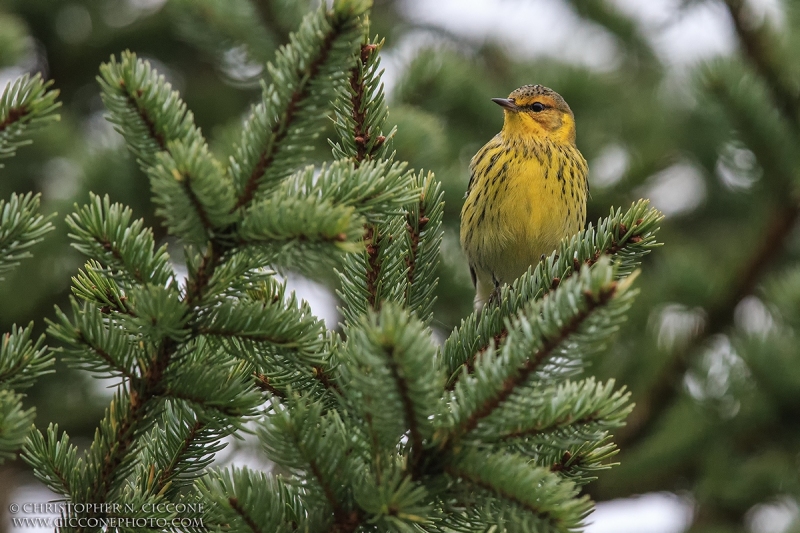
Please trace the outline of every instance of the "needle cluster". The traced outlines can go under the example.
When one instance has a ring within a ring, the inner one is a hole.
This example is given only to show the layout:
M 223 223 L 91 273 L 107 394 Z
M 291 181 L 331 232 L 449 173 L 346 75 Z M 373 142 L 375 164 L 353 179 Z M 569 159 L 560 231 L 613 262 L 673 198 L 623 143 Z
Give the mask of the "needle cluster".
M 622 425 L 630 409 L 626 391 L 581 375 L 588 356 L 604 347 L 623 321 L 635 295 L 633 271 L 654 245 L 660 215 L 643 201 L 611 215 L 573 237 L 501 293 L 499 306 L 469 317 L 439 346 L 431 328 L 442 228 L 442 189 L 432 173 L 411 170 L 393 158 L 378 56 L 381 44 L 368 39 L 368 1 L 337 0 L 308 15 L 268 67 L 261 100 L 246 118 L 235 154 L 225 165 L 214 157 L 182 98 L 147 62 L 127 52 L 103 65 L 99 80 L 109 115 L 150 181 L 154 201 L 168 231 L 184 245 L 183 256 L 174 257 L 127 208 L 97 195 L 67 218 L 74 244 L 88 259 L 74 278 L 71 311 L 58 311 L 48 330 L 69 365 L 116 382 L 116 391 L 88 449 L 80 451 L 56 425 L 30 435 L 23 454 L 39 479 L 72 503 L 94 504 L 68 515 L 100 522 L 136 518 L 135 510 L 162 502 L 198 504 L 203 529 L 242 531 L 484 531 L 488 529 L 567 533 L 579 527 L 593 505 L 580 491 L 616 453 L 609 432 Z M 342 326 L 335 330 L 288 290 L 278 274 L 290 271 L 314 275 L 323 264 L 339 270 Z M 254 432 L 275 469 L 272 475 L 246 468 L 214 468 L 212 462 L 228 438 Z M 334 117 L 333 161 L 308 167 L 309 148 L 330 115 Z M 188 279 L 184 281 L 174 268 L 184 261 Z M 176 511 L 163 511 L 158 518 L 177 518 Z

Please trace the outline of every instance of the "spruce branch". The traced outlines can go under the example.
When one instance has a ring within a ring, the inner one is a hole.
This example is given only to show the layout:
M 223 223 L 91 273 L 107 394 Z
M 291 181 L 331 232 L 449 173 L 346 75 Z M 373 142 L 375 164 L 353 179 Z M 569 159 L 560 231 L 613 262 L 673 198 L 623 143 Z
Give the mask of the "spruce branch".
M 249 358 L 259 368 L 265 363 L 257 355 L 259 345 L 264 344 L 274 348 L 290 349 L 295 359 L 311 367 L 328 365 L 330 355 L 326 350 L 326 325 L 312 314 L 307 303 L 298 301 L 293 292 L 289 298 L 284 299 L 282 289 L 278 298 L 265 302 L 254 301 L 224 302 L 200 316 L 196 326 L 198 334 L 223 343 L 229 353 Z
M 147 491 L 154 495 L 162 496 L 174 496 L 178 490 L 203 474 L 205 469 L 211 464 L 215 453 L 226 446 L 221 439 L 231 433 L 231 428 L 220 424 L 217 420 L 201 417 L 183 401 L 166 401 L 161 421 L 151 432 L 143 436 L 140 452 L 142 459 L 137 467 L 138 475 L 134 475 L 134 479 L 149 480 Z
M 172 287 L 163 287 L 155 285 L 144 285 L 130 289 L 128 294 L 135 313 L 121 314 L 120 319 L 120 325 L 131 335 L 138 335 L 151 342 L 157 342 L 168 339 L 179 343 L 189 339 L 191 334 L 189 323 L 189 310 L 181 299 L 179 291 Z
M 435 522 L 430 518 L 435 512 L 435 507 L 431 503 L 431 493 L 423 484 L 412 481 L 403 469 L 397 467 L 385 480 L 375 479 L 367 475 L 355 488 L 355 498 L 360 509 L 368 516 L 369 523 L 379 531 L 408 531 L 410 527 L 422 530 L 427 527 L 433 526 Z
M 432 249 L 441 237 L 439 222 L 443 206 L 438 184 L 430 173 L 427 177 L 406 173 L 399 176 L 396 163 L 391 166 L 385 161 L 365 163 L 358 167 L 359 173 L 363 169 L 370 169 L 374 172 L 387 167 L 395 173 L 386 175 L 400 177 L 394 190 L 396 203 L 383 212 L 376 211 L 365 226 L 364 238 L 367 246 L 364 252 L 346 257 L 340 277 L 341 283 L 340 295 L 348 306 L 342 309 L 347 322 L 353 322 L 372 309 L 379 310 L 383 301 L 394 302 L 408 306 L 424 320 L 429 320 L 429 310 L 433 302 L 434 272 L 438 264 L 438 249 Z M 428 280 L 432 286 L 423 287 L 419 280 Z M 432 217 L 424 215 L 426 208 Z M 393 212 L 397 216 L 387 218 Z M 430 261 L 424 264 L 421 259 Z
M 52 79 L 45 83 L 39 73 L 33 76 L 26 74 L 7 84 L 0 99 L 0 158 L 6 158 L 11 157 L 16 153 L 16 149 L 32 142 L 27 136 L 33 131 L 60 119 L 54 112 L 62 104 L 56 101 L 59 91 L 50 89 L 53 83 Z
M 376 225 L 374 225 L 365 231 L 364 239 L 367 244 L 365 262 L 366 268 L 362 269 L 366 272 L 366 290 L 367 298 L 366 300 L 367 308 L 379 309 L 381 304 L 381 289 L 379 282 L 384 265 L 384 261 L 382 257 L 389 254 L 381 254 L 381 250 L 386 248 L 386 245 L 389 241 L 389 237 L 382 235 Z M 391 288 L 391 284 L 385 284 Z
M 159 396 L 156 389 L 160 384 L 155 378 L 153 370 L 158 371 L 157 367 L 152 369 L 141 379 L 119 387 L 100 424 L 90 448 L 84 453 L 83 460 L 86 470 L 86 479 L 92 481 L 86 494 L 68 494 L 72 502 L 85 502 L 100 503 L 107 502 L 114 492 L 121 487 L 127 477 L 134 469 L 137 463 L 137 459 L 134 454 L 140 436 L 144 434 L 154 420 L 155 401 Z M 95 512 L 90 516 L 98 516 Z
M 273 396 L 278 398 L 280 400 L 287 400 L 287 394 L 282 390 L 274 386 L 271 381 L 269 376 L 256 371 L 253 375 L 255 380 L 255 386 L 267 394 L 267 400 L 271 399 Z
M 335 117 L 334 127 L 338 134 L 339 142 L 330 141 L 335 159 L 350 159 L 357 167 L 385 156 L 388 151 L 388 141 L 394 134 L 394 129 L 387 135 L 381 131 L 388 113 L 380 77 L 382 73 L 378 53 L 384 42 L 369 43 L 368 27 L 364 31 L 363 40 L 359 54 L 350 70 L 346 89 L 334 103 Z M 404 282 L 400 279 L 404 266 L 393 259 L 397 250 L 389 250 L 395 237 L 402 238 L 399 228 L 391 230 L 379 221 L 370 220 L 364 228 L 365 253 L 347 258 L 341 275 L 342 287 L 340 294 L 348 305 L 344 309 L 347 322 L 353 322 L 371 309 L 379 310 L 383 301 L 399 301 L 404 295 Z
M 52 354 L 43 344 L 45 338 L 32 339 L 33 323 L 24 328 L 13 325 L 10 332 L 3 335 L 0 344 L 0 464 L 6 459 L 13 458 L 15 453 L 23 444 L 29 432 L 35 416 L 35 408 L 23 408 L 23 395 L 19 391 L 30 387 L 40 376 L 52 372 L 53 359 Z
M 50 219 L 53 215 L 46 217 L 38 213 L 41 199 L 40 195 L 35 195 L 28 193 L 23 195 L 12 194 L 8 201 L 0 200 L 0 274 L 4 274 L 18 265 L 20 260 L 31 257 L 28 249 L 37 243 L 42 241 L 45 234 L 53 229 Z
M 367 223 L 364 235 L 365 251 L 360 254 L 353 254 L 346 257 L 340 275 L 341 287 L 338 293 L 347 305 L 340 309 L 348 324 L 357 321 L 359 317 L 373 310 L 379 310 L 383 302 L 394 302 L 403 303 L 405 299 L 406 266 L 402 252 L 404 224 L 402 219 L 398 218 L 385 225 Z
M 258 394 L 251 390 L 241 394 L 240 389 L 248 370 L 241 364 L 230 369 L 212 368 L 191 359 L 204 351 L 200 346 L 183 359 L 180 369 L 169 369 L 164 378 L 167 388 L 162 396 L 166 397 L 157 425 L 153 425 L 156 413 L 153 409 L 147 415 L 147 423 L 140 426 L 135 445 L 136 460 L 127 459 L 115 468 L 124 470 L 127 483 L 119 486 L 115 499 L 141 510 L 144 503 L 157 503 L 165 498 L 173 499 L 179 496 L 179 490 L 204 473 L 216 453 L 226 446 L 221 439 L 242 427 L 240 418 L 254 415 L 256 408 L 261 402 Z M 99 432 L 84 460 L 87 467 L 87 479 L 92 480 L 97 476 L 97 466 L 102 464 L 100 455 L 110 444 L 105 440 L 113 435 L 115 428 L 101 423 Z M 124 518 L 126 513 L 104 512 L 99 516 Z M 175 511 L 161 513 L 166 518 L 176 517 Z M 128 396 L 118 395 L 120 401 L 123 405 Z M 71 497 L 80 501 L 80 496 L 73 493 Z
M 429 324 L 432 319 L 435 291 L 438 284 L 437 270 L 443 233 L 441 229 L 444 209 L 443 192 L 439 183 L 430 172 L 423 178 L 421 173 L 414 177 L 413 186 L 422 190 L 418 201 L 409 204 L 406 216 L 405 246 L 407 251 L 405 255 L 406 274 L 405 295 L 405 303 L 408 309 L 424 323 Z
M 273 81 L 271 85 L 264 87 L 261 103 L 254 107 L 245 125 L 240 143 L 230 163 L 230 174 L 233 178 L 237 196 L 236 208 L 248 206 L 256 197 L 274 188 L 282 180 L 292 173 L 305 158 L 311 142 L 321 131 L 323 114 L 328 102 L 336 95 L 344 80 L 343 67 L 355 53 L 354 46 L 360 34 L 360 18 L 369 7 L 369 2 L 361 0 L 336 0 L 331 10 L 324 4 L 315 12 L 306 16 L 297 32 L 291 34 L 289 44 L 280 49 L 273 63 L 268 64 L 267 69 Z
M 472 502 L 459 513 L 444 518 L 444 523 L 458 531 L 475 531 L 467 525 L 486 527 L 490 523 L 502 531 L 510 527 L 517 531 L 536 533 L 564 533 L 579 528 L 583 519 L 591 509 L 591 502 L 587 496 L 579 497 L 575 485 L 542 467 L 531 465 L 527 459 L 518 455 L 500 454 L 486 454 L 477 450 L 466 449 L 454 460 L 445 466 L 445 473 L 466 485 L 457 488 L 468 492 L 468 498 L 476 500 Z M 498 505 L 497 499 L 501 500 L 506 505 Z
M 257 387 L 268 394 L 267 400 L 273 397 L 282 400 L 286 400 L 294 393 L 301 393 L 322 402 L 329 407 L 336 402 L 341 390 L 338 375 L 336 371 L 337 358 L 331 355 L 324 365 L 310 366 L 297 361 L 294 357 L 292 350 L 281 350 L 275 351 L 257 350 L 251 360 L 257 361 L 255 378 Z M 326 353 L 330 353 L 330 348 L 326 348 Z
M 51 372 L 52 357 L 43 344 L 43 337 L 33 342 L 31 338 L 33 324 L 25 328 L 19 328 L 14 324 L 10 333 L 4 334 L 0 343 L 0 463 L 13 456 L 23 443 L 35 416 L 35 408 L 23 409 L 23 395 L 17 390 L 30 387 L 39 376 Z M 56 101 L 58 91 L 49 89 L 53 81 L 44 82 L 39 74 L 32 77 L 27 74 L 8 84 L 0 97 L 0 158 L 12 157 L 18 148 L 32 142 L 28 137 L 35 129 L 58 120 L 59 116 L 52 113 L 62 104 Z M 9 200 L 0 200 L 0 276 L 19 265 L 20 260 L 31 256 L 29 248 L 43 240 L 45 234 L 54 228 L 49 221 L 54 215 L 46 217 L 39 214 L 40 196 L 28 193 L 23 195 L 12 194 Z
M 328 201 L 312 197 L 300 198 L 282 195 L 274 195 L 270 199 L 258 202 L 246 212 L 238 229 L 238 244 L 249 249 L 263 257 L 263 263 L 280 270 L 291 268 L 302 272 L 306 263 L 313 271 L 323 265 L 334 266 L 343 253 L 354 252 L 359 249 L 358 242 L 361 236 L 360 229 L 363 223 L 352 207 L 336 205 Z
M 109 323 L 105 321 L 98 305 L 86 302 L 83 306 L 72 298 L 72 320 L 60 310 L 56 309 L 56 321 L 49 321 L 49 334 L 64 345 L 58 350 L 65 355 L 64 360 L 72 366 L 92 372 L 101 377 L 117 377 L 129 380 L 136 380 L 142 375 L 137 363 L 146 355 L 139 345 L 140 339 L 133 336 L 113 322 Z
M 348 161 L 337 161 L 315 172 L 313 167 L 307 167 L 287 179 L 276 189 L 241 212 L 241 222 L 236 226 L 232 244 L 258 254 L 258 264 L 268 264 L 279 269 L 290 268 L 303 271 L 305 264 L 331 264 L 334 258 L 344 252 L 355 252 L 361 247 L 359 226 L 363 223 L 362 216 L 369 220 L 379 221 L 402 212 L 404 207 L 414 197 L 416 190 L 408 187 L 410 175 L 403 165 L 380 161 L 356 167 Z M 298 261 L 304 254 L 311 254 L 316 261 Z
M 334 204 L 352 207 L 370 223 L 385 223 L 397 215 L 402 215 L 406 205 L 418 199 L 421 192 L 419 186 L 412 186 L 413 173 L 406 168 L 406 164 L 384 160 L 373 161 L 357 165 L 345 160 L 340 160 L 324 166 L 316 176 L 313 167 L 308 167 L 297 173 L 283 184 L 282 189 L 295 194 L 327 200 Z
M 29 432 L 35 417 L 35 409 L 23 409 L 23 395 L 2 387 L 0 391 L 0 464 L 7 459 L 13 459 L 17 451 L 24 442 Z
M 507 340 L 499 349 L 493 344 L 477 358 L 473 374 L 462 372 L 456 385 L 450 429 L 438 438 L 442 441 L 462 438 L 486 423 L 491 424 L 493 417 L 502 417 L 507 404 L 514 408 L 516 396 L 534 377 L 538 386 L 556 379 L 564 379 L 580 367 L 581 359 L 598 350 L 624 319 L 624 313 L 631 304 L 635 291 L 629 290 L 631 277 L 621 282 L 613 281 L 616 273 L 606 259 L 591 267 L 583 266 L 579 275 L 566 281 L 547 298 L 534 302 L 516 319 L 511 321 Z
M 659 215 L 642 203 L 583 232 L 503 294 L 504 307 L 472 332 L 455 333 L 466 345 L 436 351 L 429 328 L 442 219 L 442 192 L 436 180 L 386 159 L 385 110 L 376 46 L 363 40 L 367 0 L 336 0 L 308 16 L 269 69 L 273 81 L 245 125 L 240 146 L 227 172 L 217 165 L 179 96 L 145 63 L 128 54 L 104 67 L 100 78 L 110 114 L 150 178 L 158 208 L 171 231 L 186 242 L 186 289 L 178 283 L 165 250 L 155 250 L 152 236 L 126 209 L 96 197 L 69 219 L 74 242 L 91 259 L 74 280 L 74 319 L 62 313 L 50 329 L 84 367 L 122 380 L 89 448 L 81 458 L 55 430 L 32 435 L 25 452 L 37 475 L 75 503 L 204 501 L 210 526 L 221 530 L 354 532 L 363 528 L 469 530 L 475 526 L 563 532 L 576 528 L 591 505 L 576 489 L 613 454 L 614 448 L 598 444 L 625 418 L 627 397 L 608 384 L 566 382 L 617 328 L 632 298 L 630 272 L 653 245 Z M 275 279 L 275 272 L 362 249 L 346 257 L 342 293 L 347 306 L 344 336 L 330 330 Z M 256 415 L 264 416 L 259 435 L 269 458 L 288 473 L 270 478 L 245 470 L 204 474 L 221 442 Z M 299 167 L 335 96 L 338 161 L 316 170 Z M 445 378 L 456 373 L 454 392 L 445 389 Z
M 298 300 L 293 292 L 287 296 L 285 282 L 260 291 L 252 291 L 252 300 L 244 299 L 238 302 L 221 302 L 210 313 L 199 316 L 197 332 L 214 347 L 218 347 L 233 357 L 244 360 L 255 367 L 256 386 L 280 398 L 287 398 L 292 391 L 305 393 L 320 399 L 339 389 L 333 372 L 338 363 L 335 354 L 334 336 L 325 328 L 325 324 L 312 314 L 307 302 Z
M 91 303 L 99 308 L 101 312 L 105 314 L 118 313 L 128 315 L 132 317 L 136 316 L 129 299 L 124 290 L 114 279 L 106 275 L 105 269 L 97 261 L 90 259 L 82 270 L 79 270 L 78 275 L 73 277 L 72 293 L 78 298 Z
M 285 482 L 281 477 L 251 470 L 246 467 L 211 471 L 195 483 L 196 492 L 212 505 L 205 505 L 204 524 L 210 527 L 218 527 L 223 530 L 232 531 L 250 531 L 254 533 L 288 533 L 300 530 L 321 530 L 320 517 L 312 510 L 307 514 L 301 512 L 305 507 L 298 488 Z
M 0 343 L 0 389 L 14 389 L 19 390 L 29 388 L 41 375 L 52 372 L 51 368 L 53 360 L 44 344 L 44 336 L 33 341 L 33 322 L 26 327 L 19 327 L 13 325 L 10 332 L 3 334 Z
M 559 444 L 573 445 L 600 439 L 609 430 L 621 427 L 633 407 L 629 402 L 630 396 L 624 389 L 614 390 L 615 382 L 611 380 L 603 385 L 592 378 L 577 382 L 568 381 L 557 386 L 548 388 L 537 387 L 536 394 L 518 396 L 506 403 L 493 419 L 474 432 L 474 437 L 484 443 L 506 442 L 520 438 L 528 443 L 541 442 L 552 445 L 557 440 Z
M 213 157 L 203 139 L 194 139 L 189 145 L 181 140 L 171 141 L 167 144 L 167 150 L 154 155 L 154 163 L 148 170 L 155 202 L 157 206 L 156 213 L 163 217 L 166 226 L 172 234 L 181 237 L 187 244 L 202 245 L 209 241 L 216 241 L 236 219 L 232 213 L 234 202 L 233 191 L 222 168 Z
M 107 118 L 123 136 L 143 171 L 149 176 L 158 210 L 170 232 L 183 238 L 189 243 L 200 245 L 213 239 L 233 222 L 234 192 L 228 176 L 209 152 L 204 138 L 194 123 L 194 116 L 168 82 L 152 68 L 149 62 L 138 59 L 135 54 L 125 51 L 118 62 L 112 55 L 111 61 L 101 66 L 99 80 L 104 103 L 109 112 Z
M 103 285 L 103 296 L 83 285 L 82 296 L 88 296 L 91 303 L 75 313 L 76 320 L 84 322 L 77 328 L 68 326 L 69 322 L 62 316 L 62 327 L 51 324 L 51 332 L 81 350 L 80 363 L 95 371 L 108 372 L 125 378 L 101 424 L 92 446 L 84 456 L 87 472 L 94 482 L 87 494 L 70 494 L 73 501 L 105 502 L 120 488 L 123 480 L 137 466 L 139 458 L 133 456 L 137 441 L 148 429 L 159 401 L 169 392 L 176 396 L 180 394 L 180 381 L 168 387 L 169 367 L 187 339 L 186 323 L 190 315 L 188 306 L 181 300 L 165 248 L 154 252 L 152 232 L 144 229 L 141 221 L 131 222 L 131 211 L 93 195 L 91 204 L 82 208 L 68 219 L 77 247 L 95 259 L 92 271 L 102 268 L 121 284 L 119 290 L 110 283 Z M 120 314 L 119 320 L 109 322 L 101 317 L 104 306 L 97 307 L 104 297 L 118 308 L 122 305 L 127 312 Z M 210 400 L 195 389 L 189 399 L 197 406 L 208 409 Z M 148 342 L 139 343 L 135 335 L 144 335 Z M 242 412 L 232 409 L 225 413 L 234 417 Z
M 334 104 L 335 119 L 334 125 L 339 137 L 339 142 L 329 141 L 332 146 L 334 159 L 351 159 L 357 165 L 370 160 L 383 158 L 388 152 L 389 140 L 396 134 L 394 129 L 387 134 L 383 134 L 382 129 L 388 114 L 381 76 L 379 52 L 385 42 L 370 43 L 366 28 L 356 63 L 349 73 L 346 91 Z
M 199 311 L 209 309 L 219 304 L 233 299 L 242 298 L 243 294 L 247 296 L 246 300 L 266 301 L 276 296 L 283 285 L 279 280 L 275 279 L 275 271 L 265 267 L 264 263 L 258 255 L 249 253 L 245 250 L 232 249 L 208 274 L 207 282 L 202 294 L 202 298 L 195 306 Z M 187 254 L 186 259 L 188 268 L 190 272 L 198 270 L 207 255 L 194 252 Z
M 281 307 L 276 319 L 279 335 L 290 333 L 295 340 L 290 340 L 286 337 L 279 343 L 240 339 L 230 336 L 208 337 L 211 342 L 221 342 L 224 349 L 236 357 L 245 359 L 255 366 L 256 385 L 261 389 L 272 393 L 279 398 L 286 398 L 293 392 L 300 392 L 321 399 L 331 400 L 330 393 L 340 393 L 335 370 L 338 364 L 337 352 L 340 348 L 340 337 L 326 328 L 324 322 L 313 316 L 307 302 L 299 300 L 294 292 L 287 294 L 285 282 L 279 283 L 272 279 L 266 279 L 247 289 L 247 299 L 239 299 L 246 307 L 250 305 L 273 312 L 276 308 Z
M 161 447 L 165 443 L 177 443 L 174 452 L 165 452 L 170 455 L 169 463 L 163 466 L 158 473 L 153 492 L 157 494 L 164 494 L 166 488 L 172 488 L 180 485 L 173 482 L 183 473 L 178 469 L 190 465 L 189 473 L 200 472 L 212 462 L 214 453 L 224 448 L 220 441 L 222 434 L 217 431 L 209 431 L 205 423 L 198 420 L 185 425 L 181 424 L 182 434 L 170 433 L 166 430 L 154 434 L 144 443 L 145 449 L 148 444 Z M 148 454 L 154 457 L 159 457 L 166 453 L 159 449 Z M 195 448 L 202 452 L 202 459 L 198 461 L 196 456 L 193 452 Z M 146 477 L 140 474 L 139 479 Z M 147 460 L 142 462 L 147 464 Z
M 322 405 L 303 397 L 295 397 L 285 407 L 275 404 L 273 413 L 268 415 L 260 433 L 261 440 L 271 460 L 291 470 L 305 482 L 309 500 L 320 502 L 334 518 L 333 530 L 346 531 L 337 527 L 352 523 L 352 517 L 348 502 L 351 498 L 349 484 L 343 483 L 338 474 L 346 470 L 348 444 L 345 429 L 336 412 L 323 413 Z
M 359 323 L 350 328 L 342 359 L 347 369 L 345 376 L 342 380 L 345 395 L 368 423 L 372 435 L 371 440 L 380 447 L 372 453 L 381 453 L 395 449 L 401 436 L 408 431 L 410 448 L 408 452 L 407 469 L 414 476 L 418 475 L 425 444 L 432 437 L 434 430 L 433 419 L 442 409 L 440 398 L 444 377 L 431 364 L 435 359 L 435 348 L 418 320 L 411 317 L 398 306 L 386 304 L 379 313 L 372 312 Z
M 488 350 L 491 344 L 502 345 L 508 334 L 507 320 L 513 319 L 528 302 L 542 298 L 567 280 L 584 265 L 593 266 L 603 254 L 608 254 L 616 265 L 617 277 L 624 277 L 630 274 L 646 254 L 659 245 L 655 238 L 659 224 L 663 217 L 660 212 L 649 207 L 649 202 L 641 199 L 623 213 L 621 209 L 612 209 L 609 217 L 599 220 L 596 227 L 591 225 L 574 236 L 561 242 L 558 249 L 510 285 L 501 289 L 500 306 L 487 306 L 480 314 L 474 313 L 462 321 L 445 342 L 442 352 L 450 379 L 447 387 L 452 389 L 462 367 L 472 372 L 475 359 Z
M 222 250 L 217 246 L 211 243 L 205 249 L 205 253 L 196 257 L 192 254 L 187 257 L 187 262 L 188 278 L 185 291 L 184 300 L 190 308 L 196 308 L 203 304 L 207 298 L 213 301 L 209 294 L 209 287 L 219 267 L 224 266 L 226 262 L 222 260 Z
M 194 124 L 193 114 L 167 81 L 152 68 L 149 62 L 137 58 L 136 54 L 125 50 L 118 59 L 112 56 L 109 62 L 102 65 L 97 80 L 101 87 L 101 95 L 108 112 L 107 118 L 124 137 L 132 153 L 136 156 L 143 171 L 155 167 L 157 163 L 156 156 L 159 152 L 168 150 L 169 142 L 181 140 L 187 146 L 205 143 L 200 131 Z
M 184 401 L 202 420 L 214 420 L 218 429 L 220 420 L 227 420 L 225 427 L 240 428 L 239 418 L 252 415 L 261 402 L 259 394 L 252 389 L 242 394 L 237 382 L 244 385 L 248 375 L 244 367 L 233 367 L 231 371 L 207 367 L 198 362 L 192 363 L 187 360 L 190 354 L 202 356 L 203 352 L 195 347 L 186 350 L 180 368 L 167 367 L 165 358 L 174 354 L 169 352 L 173 341 L 166 339 L 160 343 L 156 361 L 148 366 L 141 377 L 119 388 L 101 423 L 94 440 L 82 460 L 86 470 L 84 479 L 92 481 L 86 494 L 68 494 L 73 502 L 106 502 L 116 492 L 123 489 L 125 479 L 143 465 L 143 456 L 139 452 L 140 440 L 155 421 L 159 399 L 169 397 Z M 190 449 L 208 435 L 198 429 L 186 446 Z M 105 516 L 105 513 L 93 513 L 89 516 Z M 41 478 L 45 473 L 35 470 Z
M 180 345 L 169 335 L 141 344 L 145 352 L 136 356 L 137 376 L 120 385 L 99 427 L 91 446 L 84 455 L 81 462 L 85 471 L 86 480 L 91 482 L 78 485 L 86 490 L 68 495 L 73 502 L 85 502 L 100 503 L 108 501 L 112 492 L 118 490 L 124 480 L 136 466 L 137 458 L 133 455 L 138 439 L 153 421 L 153 415 L 157 407 L 157 402 L 164 394 L 163 378 L 173 354 Z M 114 372 L 114 363 L 121 365 L 112 359 L 110 352 L 105 352 L 88 364 Z M 42 480 L 51 474 L 42 465 L 36 466 L 37 457 L 31 456 L 26 459 L 34 465 L 34 471 Z M 114 324 L 95 319 L 89 324 L 88 328 L 113 328 Z M 85 313 L 76 315 L 76 320 L 87 317 Z M 42 451 L 31 448 L 27 453 L 32 454 Z M 126 361 L 128 368 L 134 367 L 133 363 Z M 78 336 L 82 333 L 73 330 L 73 336 Z M 58 333 L 58 328 L 54 324 L 50 326 Z M 89 513 L 94 517 L 98 513 Z M 52 438 L 48 436 L 52 446 Z
M 615 445 L 609 442 L 610 437 L 604 436 L 596 440 L 570 446 L 565 451 L 549 444 L 543 445 L 533 454 L 528 450 L 516 450 L 521 454 L 533 457 L 537 464 L 549 466 L 551 471 L 581 486 L 597 479 L 597 473 L 609 469 L 617 463 L 609 463 L 609 459 L 613 458 L 619 451 Z
M 104 269 L 104 273 L 116 280 L 124 287 L 131 287 L 137 284 L 146 283 L 161 286 L 175 284 L 175 277 L 165 245 L 156 250 L 152 230 L 145 227 L 142 219 L 132 221 L 133 211 L 119 203 L 112 204 L 108 196 L 101 197 L 90 193 L 90 204 L 78 208 L 65 219 L 71 231 L 70 236 L 74 241 L 73 246 Z
M 69 442 L 69 437 L 65 432 L 59 440 L 58 435 L 58 425 L 49 424 L 45 437 L 38 429 L 31 431 L 24 445 L 22 457 L 33 469 L 38 479 L 54 492 L 66 496 L 72 496 L 76 487 L 83 486 L 84 466 L 83 462 L 77 458 L 77 447 Z
M 406 214 L 409 204 L 419 201 L 422 184 L 432 188 L 432 181 L 422 182 L 421 178 L 416 180 L 404 165 L 385 160 L 369 161 L 357 166 L 350 161 L 341 160 L 324 167 L 318 176 L 309 167 L 282 184 L 279 190 L 286 194 L 317 198 L 353 208 L 355 213 L 366 218 L 367 237 L 366 250 L 363 254 L 352 254 L 345 258 L 344 268 L 340 276 L 342 280 L 342 295 L 348 305 L 343 311 L 350 322 L 366 312 L 368 306 L 374 307 L 382 300 L 402 302 L 405 298 L 406 277 L 405 272 L 408 267 L 404 262 L 402 249 L 394 249 L 404 243 L 405 225 L 398 216 Z M 378 254 L 374 243 L 373 230 L 387 232 L 383 238 L 387 245 Z M 379 272 L 388 273 L 380 292 L 370 284 L 376 282 Z M 389 249 L 390 234 L 397 234 L 394 247 Z M 364 263 L 371 259 L 374 264 L 370 271 Z M 426 238 L 436 238 L 435 228 Z M 377 228 L 393 226 L 391 232 Z

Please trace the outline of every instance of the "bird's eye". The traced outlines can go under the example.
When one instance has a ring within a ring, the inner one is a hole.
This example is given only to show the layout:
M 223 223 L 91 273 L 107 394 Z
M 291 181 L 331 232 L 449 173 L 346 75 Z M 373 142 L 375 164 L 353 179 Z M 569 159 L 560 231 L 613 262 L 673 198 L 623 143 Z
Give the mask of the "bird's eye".
M 534 102 L 531 107 L 532 111 L 537 113 L 542 111 L 545 109 L 545 105 L 539 102 Z

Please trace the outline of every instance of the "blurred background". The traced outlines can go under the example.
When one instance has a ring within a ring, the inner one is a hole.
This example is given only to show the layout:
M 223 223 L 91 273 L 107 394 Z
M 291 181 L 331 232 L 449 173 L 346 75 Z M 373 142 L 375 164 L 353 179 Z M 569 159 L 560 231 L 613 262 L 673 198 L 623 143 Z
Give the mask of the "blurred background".
M 641 293 L 626 326 L 588 371 L 629 387 L 638 406 L 617 436 L 620 464 L 587 488 L 599 508 L 587 520 L 588 533 L 800 533 L 800 236 L 797 231 L 800 170 L 800 0 L 375 0 L 371 32 L 387 39 L 382 56 L 397 158 L 434 171 L 446 189 L 446 225 L 435 327 L 442 338 L 470 311 L 473 292 L 458 241 L 458 216 L 468 178 L 468 160 L 502 125 L 502 112 L 489 101 L 527 83 L 545 84 L 565 96 L 577 117 L 577 144 L 590 163 L 589 221 L 646 196 L 667 215 L 659 237 L 666 245 L 647 258 L 638 282 Z M 47 129 L 0 170 L 0 197 L 31 190 L 42 192 L 46 212 L 58 212 L 55 231 L 33 250 L 35 256 L 0 284 L 0 332 L 32 320 L 42 332 L 55 304 L 65 307 L 71 278 L 83 261 L 69 246 L 62 218 L 93 191 L 129 205 L 167 240 L 159 221 L 154 218 L 147 181 L 104 116 L 96 77 L 100 63 L 127 48 L 146 58 L 179 90 L 219 157 L 230 155 L 244 116 L 259 97 L 264 65 L 316 0 L 4 0 L 0 2 L 0 81 L 3 85 L 24 72 L 43 72 L 61 91 L 61 123 Z M 40 380 L 27 399 L 38 408 L 37 426 L 55 422 L 78 443 L 88 442 L 110 397 L 107 384 L 57 365 L 57 373 Z M 48 500 L 21 460 L 0 465 L 0 513 L 12 502 Z M 335 287 L 331 280 L 308 280 L 289 275 L 289 282 L 333 328 L 337 322 Z M 243 443 L 229 448 L 220 461 L 258 462 L 258 455 Z M 316 153 L 320 162 L 331 156 L 323 138 Z M 10 527 L 7 517 L 0 521 L 0 532 Z

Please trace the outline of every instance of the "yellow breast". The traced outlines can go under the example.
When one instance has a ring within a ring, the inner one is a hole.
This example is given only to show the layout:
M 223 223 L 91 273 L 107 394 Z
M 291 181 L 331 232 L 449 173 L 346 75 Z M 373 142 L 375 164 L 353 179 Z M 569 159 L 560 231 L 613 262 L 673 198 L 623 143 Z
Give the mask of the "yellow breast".
M 484 299 L 496 284 L 511 283 L 544 255 L 551 253 L 562 239 L 579 231 L 585 223 L 585 210 L 587 194 L 587 164 L 574 144 L 512 137 L 505 140 L 501 132 L 482 148 L 470 162 L 471 180 L 461 215 L 461 242 L 468 259 L 478 290 L 478 297 Z

